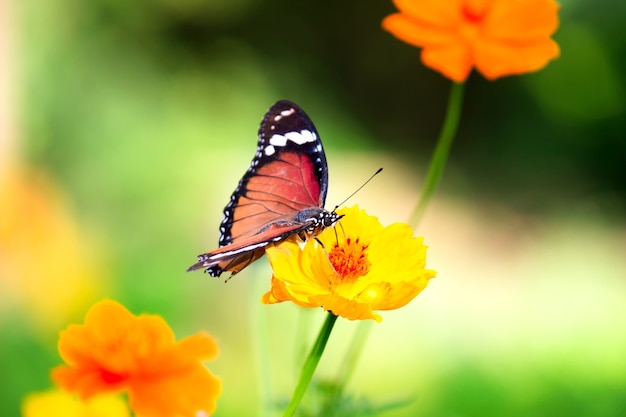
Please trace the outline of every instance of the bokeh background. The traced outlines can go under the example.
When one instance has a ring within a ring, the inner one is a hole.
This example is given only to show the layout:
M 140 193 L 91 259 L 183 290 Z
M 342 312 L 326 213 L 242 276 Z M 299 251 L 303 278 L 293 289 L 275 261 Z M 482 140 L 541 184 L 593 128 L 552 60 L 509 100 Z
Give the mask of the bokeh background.
M 0 416 L 18 416 L 21 399 L 28 393 L 50 388 L 49 369 L 60 362 L 56 349 L 57 332 L 72 322 L 81 322 L 90 304 L 107 296 L 138 312 L 164 315 L 180 338 L 204 329 L 217 337 L 222 355 L 209 366 L 225 383 L 216 416 L 273 416 L 294 387 L 302 359 L 325 315 L 288 305 L 260 306 L 259 298 L 269 287 L 270 269 L 264 259 L 228 282 L 185 271 L 198 253 L 215 248 L 222 209 L 255 152 L 257 124 L 270 104 L 285 97 L 301 105 L 314 120 L 325 143 L 330 173 L 329 208 L 340 202 L 381 165 L 385 171 L 351 200 L 388 223 L 409 220 L 444 114 L 450 82 L 420 64 L 418 51 L 380 30 L 381 19 L 395 10 L 390 1 L 309 2 L 233 0 L 159 0 L 132 2 L 121 0 L 0 0 Z M 626 39 L 624 2 L 562 0 L 561 25 L 555 36 L 563 55 L 541 72 L 489 82 L 474 74 L 468 82 L 460 129 L 443 182 L 418 231 L 430 246 L 428 263 L 439 275 L 406 309 L 382 313 L 384 322 L 373 325 L 345 393 L 349 404 L 368 408 L 386 416 L 626 416 Z M 340 369 L 358 323 L 340 320 L 318 371 L 320 379 L 332 379 Z

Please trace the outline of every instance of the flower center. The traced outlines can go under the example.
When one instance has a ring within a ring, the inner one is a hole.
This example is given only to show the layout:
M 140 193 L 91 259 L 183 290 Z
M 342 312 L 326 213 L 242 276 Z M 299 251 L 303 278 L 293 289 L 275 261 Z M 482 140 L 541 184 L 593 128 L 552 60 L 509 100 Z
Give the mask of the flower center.
M 471 2 L 466 2 L 462 7 L 462 15 L 466 21 L 473 24 L 477 24 L 481 22 L 485 16 L 486 12 L 485 8 L 474 4 Z
M 369 270 L 371 263 L 368 259 L 366 252 L 368 246 L 359 242 L 359 237 L 355 241 L 347 237 L 345 244 L 340 245 L 336 243 L 329 255 L 329 259 L 335 270 L 342 280 L 355 280 L 362 276 L 366 275 Z
M 103 368 L 99 370 L 101 380 L 108 385 L 114 385 L 124 382 L 130 377 L 126 374 L 110 371 L 107 369 Z

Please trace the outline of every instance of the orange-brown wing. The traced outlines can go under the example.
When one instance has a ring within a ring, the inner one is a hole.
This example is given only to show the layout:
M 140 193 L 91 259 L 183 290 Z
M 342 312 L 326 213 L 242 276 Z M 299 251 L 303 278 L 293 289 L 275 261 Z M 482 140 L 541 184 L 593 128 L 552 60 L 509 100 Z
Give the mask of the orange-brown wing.
M 268 110 L 260 126 L 257 152 L 249 168 L 240 181 L 224 211 L 225 216 L 220 226 L 221 235 L 219 245 L 225 246 L 254 235 L 267 225 L 286 216 L 293 216 L 299 211 L 312 207 L 323 207 L 326 195 L 328 178 L 326 159 L 322 144 L 314 124 L 302 109 L 289 101 L 279 101 Z
M 295 223 L 282 225 L 274 224 L 258 234 L 241 240 L 236 243 L 221 247 L 213 251 L 198 256 L 198 262 L 187 269 L 188 272 L 198 269 L 207 268 L 207 272 L 213 276 L 218 276 L 222 273 L 228 271 L 233 275 L 239 272 L 259 258 L 265 253 L 266 246 L 273 242 L 277 242 L 282 240 L 307 228 L 309 224 Z
M 268 110 L 260 126 L 257 152 L 248 169 L 240 181 L 224 211 L 224 218 L 220 226 L 219 249 L 199 256 L 198 262 L 187 270 L 203 268 L 212 276 L 218 276 L 225 271 L 237 273 L 263 255 L 267 245 L 284 239 L 307 228 L 320 219 L 312 220 L 308 217 L 309 209 L 315 208 L 313 214 L 317 216 L 325 201 L 328 179 L 326 158 L 322 144 L 314 124 L 302 109 L 289 101 L 279 101 Z

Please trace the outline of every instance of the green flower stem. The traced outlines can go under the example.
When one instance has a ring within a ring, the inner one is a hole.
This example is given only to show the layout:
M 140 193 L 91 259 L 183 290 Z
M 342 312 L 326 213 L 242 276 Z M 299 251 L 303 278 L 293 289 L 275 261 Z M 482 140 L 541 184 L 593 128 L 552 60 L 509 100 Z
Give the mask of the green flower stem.
M 343 392 L 355 370 L 368 337 L 374 321 L 372 320 L 361 320 L 358 324 L 346 353 L 345 358 L 340 367 L 334 385 L 334 389 L 329 397 L 327 407 L 333 407 L 341 399 Z M 328 412 L 320 415 L 328 415 L 332 414 L 330 409 Z
M 424 185 L 415 210 L 411 217 L 411 224 L 417 227 L 438 185 L 445 167 L 446 163 L 459 123 L 462 106 L 464 87 L 464 83 L 453 83 L 450 93 L 447 107 L 447 111 L 442 129 L 433 155 L 430 164 Z
M 305 362 L 301 372 L 300 378 L 296 387 L 289 405 L 282 416 L 287 417 L 293 416 L 306 391 L 325 348 L 327 342 L 337 318 L 338 317 L 331 312 L 329 312 L 320 331 L 314 345 Z

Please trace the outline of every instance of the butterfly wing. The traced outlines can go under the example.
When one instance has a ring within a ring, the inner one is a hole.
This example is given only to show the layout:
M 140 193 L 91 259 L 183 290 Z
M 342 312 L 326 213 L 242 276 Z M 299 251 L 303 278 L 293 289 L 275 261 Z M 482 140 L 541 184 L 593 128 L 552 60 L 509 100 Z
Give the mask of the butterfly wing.
M 328 177 L 325 153 L 318 133 L 313 123 L 303 110 L 290 101 L 279 101 L 269 109 L 260 125 L 257 152 L 248 169 L 240 181 L 224 211 L 224 219 L 220 226 L 219 249 L 199 256 L 197 262 L 187 270 L 192 270 L 206 267 L 209 275 L 218 276 L 225 270 L 235 274 L 263 255 L 268 244 L 282 240 L 309 227 L 312 222 L 301 218 L 298 214 L 312 208 L 322 213 L 327 190 Z
M 273 225 L 269 227 L 264 231 L 252 236 L 240 240 L 235 243 L 221 247 L 211 252 L 198 256 L 198 262 L 187 269 L 187 272 L 203 268 L 208 268 L 207 271 L 212 274 L 217 272 L 230 271 L 233 275 L 240 271 L 262 256 L 265 252 L 265 247 L 269 244 L 273 242 L 279 241 L 307 227 L 301 224 L 294 223 L 290 225 Z
M 319 135 L 313 123 L 303 110 L 293 103 L 284 100 L 276 103 L 269 109 L 261 123 L 258 134 L 259 138 L 256 154 L 249 168 L 240 181 L 224 211 L 224 219 L 220 226 L 221 235 L 219 245 L 224 246 L 235 242 L 240 239 L 254 235 L 264 226 L 283 217 L 310 207 L 323 207 L 326 195 L 328 179 L 326 158 Z

